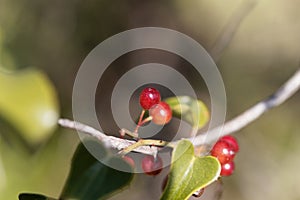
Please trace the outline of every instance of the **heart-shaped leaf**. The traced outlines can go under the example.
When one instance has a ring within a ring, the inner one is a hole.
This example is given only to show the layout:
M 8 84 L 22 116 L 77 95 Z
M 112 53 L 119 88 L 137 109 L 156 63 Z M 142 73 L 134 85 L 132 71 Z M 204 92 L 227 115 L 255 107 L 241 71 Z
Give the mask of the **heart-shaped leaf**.
M 209 112 L 207 108 L 203 102 L 201 101 L 188 96 L 179 96 L 175 97 L 171 97 L 164 100 L 165 102 L 169 104 L 172 110 L 173 114 L 174 117 L 178 117 L 192 125 L 194 129 L 195 128 L 199 129 L 203 127 L 208 122 L 210 117 Z
M 49 197 L 43 196 L 45 195 L 35 194 L 27 193 L 23 193 L 19 195 L 19 200 L 57 200 Z
M 98 142 L 94 140 L 85 141 L 85 145 L 87 145 L 91 148 L 93 148 L 94 152 L 97 152 L 97 159 L 91 155 L 82 143 L 78 147 L 74 155 L 72 162 L 71 170 L 63 191 L 61 195 L 61 199 L 69 199 L 92 200 L 103 198 L 129 184 L 132 179 L 133 174 L 128 172 L 132 171 L 131 166 L 125 161 L 122 158 L 114 156 L 110 156 L 105 148 Z M 123 167 L 123 171 L 119 171 L 115 169 L 109 167 L 106 165 L 113 166 Z M 97 160 L 99 158 L 101 162 Z M 108 165 L 102 164 L 104 163 Z
M 50 135 L 57 124 L 57 120 L 59 115 L 58 103 L 56 94 L 53 86 L 44 73 L 40 71 L 32 69 L 28 69 L 22 71 L 5 73 L 7 72 L 0 71 L 0 115 L 4 118 L 16 128 L 27 142 L 32 144 L 39 143 Z
M 172 161 L 171 168 L 166 187 L 162 195 L 161 200 L 184 200 L 189 198 L 194 192 L 203 188 L 215 181 L 219 177 L 221 168 L 219 161 L 214 157 L 210 156 L 202 157 L 198 157 L 194 155 L 194 148 L 191 142 L 187 140 L 180 140 L 174 149 L 172 157 Z

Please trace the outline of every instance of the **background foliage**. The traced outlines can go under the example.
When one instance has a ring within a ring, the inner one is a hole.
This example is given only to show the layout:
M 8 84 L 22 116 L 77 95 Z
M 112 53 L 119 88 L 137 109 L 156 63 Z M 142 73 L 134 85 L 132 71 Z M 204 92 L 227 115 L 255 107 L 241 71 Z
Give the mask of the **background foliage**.
M 54 111 L 59 115 L 72 118 L 71 111 L 71 94 L 76 72 L 87 53 L 100 42 L 112 35 L 130 28 L 145 26 L 162 26 L 180 31 L 199 41 L 206 49 L 210 49 L 236 9 L 245 1 L 240 0 L 236 1 L 230 0 L 225 3 L 217 1 L 164 1 L 152 0 L 140 1 L 134 0 L 118 2 L 114 1 L 77 0 L 55 1 L 50 2 L 35 0 L 26 1 L 14 0 L 0 0 L 0 69 L 10 70 L 37 69 L 46 74 L 55 89 L 51 96 L 60 104 L 60 112 L 56 105 Z M 230 44 L 217 64 L 222 74 L 226 88 L 228 104 L 228 119 L 238 114 L 256 102 L 272 93 L 278 87 L 299 67 L 300 36 L 300 24 L 299 1 L 260 0 L 243 21 Z M 299 103 L 300 97 L 299 93 L 282 106 L 271 111 L 236 135 L 240 143 L 241 151 L 236 160 L 236 172 L 232 177 L 224 179 L 224 200 L 237 199 L 300 199 L 300 192 L 298 186 L 300 162 L 297 158 L 300 152 L 300 137 L 299 126 L 300 110 Z M 75 132 L 52 126 L 52 135 L 33 145 L 25 139 L 13 122 L 5 117 L 5 113 L 0 110 L 0 199 L 16 199 L 19 192 L 40 192 L 58 198 L 70 168 L 70 160 L 79 141 Z M 191 83 L 199 89 L 199 94 L 209 106 L 209 97 L 205 86 L 182 61 L 166 53 L 154 51 L 137 52 L 139 59 L 133 56 L 122 57 L 112 65 L 111 69 L 107 71 L 108 86 L 98 94 L 98 114 L 107 113 L 104 106 L 108 99 L 103 97 L 109 96 L 113 83 L 126 71 L 136 64 L 155 59 L 175 67 L 180 67 L 185 75 L 192 78 Z M 141 174 L 136 176 L 129 189 L 110 198 L 112 200 L 122 199 L 125 194 L 128 199 L 157 199 L 161 193 L 160 183 L 168 170 L 164 170 L 163 175 L 153 178 Z M 101 122 L 105 127 L 106 132 L 116 134 L 118 129 L 112 121 L 112 117 L 109 113 Z M 202 198 L 207 200 L 215 189 L 213 185 Z M 24 96 L 23 102 L 29 93 L 37 88 L 32 87 Z M 14 103 L 19 105 L 23 98 L 17 98 Z M 1 88 L 5 84 L 0 79 Z M 30 113 L 22 113 L 31 118 Z M 0 95 L 6 96 L 2 89 Z M 165 89 L 166 96 L 171 94 Z M 140 108 L 132 108 L 133 111 Z

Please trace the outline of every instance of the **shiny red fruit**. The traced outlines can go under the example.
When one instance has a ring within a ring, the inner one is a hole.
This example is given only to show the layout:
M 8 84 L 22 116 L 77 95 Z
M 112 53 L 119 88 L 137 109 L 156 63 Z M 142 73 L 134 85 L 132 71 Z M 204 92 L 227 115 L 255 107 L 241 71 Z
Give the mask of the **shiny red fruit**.
M 229 176 L 233 174 L 235 167 L 235 165 L 233 161 L 232 162 L 226 163 L 222 165 L 221 166 L 221 171 L 220 175 L 223 176 Z
M 221 165 L 227 163 L 231 162 L 234 159 L 235 153 L 233 150 L 233 148 L 228 142 L 223 140 L 219 140 L 213 147 L 211 151 L 211 155 L 217 158 L 221 164 Z
M 150 108 L 149 113 L 149 114 L 152 118 L 152 122 L 159 125 L 163 125 L 167 123 L 171 120 L 172 116 L 172 111 L 170 107 L 167 103 L 163 102 L 158 102 L 160 103 L 156 104 Z
M 140 104 L 142 107 L 142 108 L 146 110 L 150 109 L 153 105 L 158 104 L 161 100 L 160 92 L 154 88 L 148 87 L 141 92 L 140 97 Z
M 219 139 L 227 142 L 232 146 L 232 149 L 236 154 L 239 150 L 239 146 L 237 141 L 235 137 L 229 135 L 225 135 L 227 136 L 223 136 L 223 137 Z
M 145 174 L 149 175 L 154 176 L 158 174 L 162 171 L 163 166 L 163 162 L 161 158 L 162 157 L 157 156 L 156 159 L 153 156 L 147 155 L 142 159 L 142 168 Z

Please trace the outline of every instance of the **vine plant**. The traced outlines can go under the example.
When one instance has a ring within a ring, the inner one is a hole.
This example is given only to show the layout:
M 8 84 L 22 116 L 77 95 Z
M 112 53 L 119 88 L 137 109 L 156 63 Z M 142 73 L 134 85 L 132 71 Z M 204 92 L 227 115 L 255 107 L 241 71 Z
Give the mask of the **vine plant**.
M 124 167 L 124 171 L 131 171 L 134 167 L 134 161 L 126 154 L 132 151 L 146 155 L 142 161 L 142 167 L 145 173 L 149 175 L 156 175 L 161 171 L 162 165 L 158 152 L 163 147 L 170 147 L 173 149 L 171 167 L 161 198 L 163 200 L 177 200 L 187 199 L 192 195 L 197 196 L 201 196 L 204 188 L 215 181 L 218 181 L 219 177 L 231 175 L 234 169 L 234 165 L 233 161 L 235 154 L 239 151 L 239 147 L 234 137 L 228 135 L 237 131 L 246 126 L 270 109 L 279 105 L 285 101 L 300 89 L 300 68 L 290 79 L 271 96 L 255 105 L 240 115 L 221 126 L 215 128 L 208 133 L 213 136 L 203 141 L 204 135 L 200 134 L 194 138 L 190 138 L 169 142 L 160 140 L 146 139 L 139 138 L 138 131 L 139 127 L 148 121 L 153 120 L 154 123 L 163 125 L 170 121 L 171 115 L 174 117 L 179 117 L 194 126 L 195 124 L 202 128 L 207 122 L 209 117 L 207 108 L 201 101 L 187 96 L 173 97 L 168 98 L 163 101 L 159 100 L 151 103 L 148 107 L 141 102 L 143 110 L 136 128 L 133 132 L 125 129 L 120 130 L 121 135 L 127 134 L 133 139 L 124 139 L 119 137 L 109 136 L 87 125 L 67 119 L 60 119 L 58 123 L 62 126 L 80 131 L 95 138 L 97 140 L 88 140 L 87 142 L 99 148 L 99 157 L 107 163 L 114 163 L 120 166 Z M 100 162 L 92 156 L 89 153 L 81 143 L 75 152 L 70 173 L 62 193 L 59 199 L 79 199 L 88 200 L 104 198 L 108 195 L 126 185 L 132 180 L 132 174 L 110 168 Z M 24 193 L 19 195 L 19 199 L 23 200 L 32 199 L 53 199 L 42 195 Z M 112 155 L 108 152 L 107 148 L 111 148 L 119 150 L 119 155 Z M 149 110 L 150 116 L 144 117 L 145 110 Z M 198 108 L 200 117 L 193 118 Z M 207 148 L 202 148 L 209 145 L 213 146 L 211 151 Z M 95 187 L 95 185 L 101 185 L 106 187 Z M 219 131 L 221 130 L 221 137 Z
M 121 136 L 128 135 L 132 139 L 110 136 L 85 124 L 67 119 L 61 119 L 57 122 L 63 127 L 74 129 L 90 136 L 86 142 L 97 148 L 98 157 L 107 164 L 111 163 L 123 167 L 124 171 L 119 171 L 109 167 L 100 162 L 90 154 L 82 144 L 79 145 L 73 157 L 70 173 L 61 194 L 59 199 L 80 199 L 84 200 L 103 199 L 124 186 L 129 184 L 133 176 L 132 171 L 135 167 L 135 163 L 130 156 L 126 155 L 130 152 L 136 152 L 144 155 L 142 162 L 142 168 L 146 174 L 153 176 L 161 172 L 162 160 L 157 153 L 164 147 L 170 147 L 172 151 L 172 160 L 169 174 L 166 178 L 161 200 L 180 200 L 187 199 L 192 195 L 199 198 L 206 187 L 223 176 L 231 175 L 234 169 L 234 158 L 239 149 L 237 142 L 230 134 L 238 131 L 260 117 L 264 113 L 284 102 L 300 89 L 300 69 L 298 69 L 292 77 L 287 80 L 276 92 L 223 125 L 214 128 L 207 133 L 198 135 L 192 138 L 187 138 L 170 142 L 158 140 L 140 138 L 138 134 L 139 127 L 151 120 L 157 124 L 164 125 L 173 117 L 178 117 L 195 127 L 201 128 L 208 122 L 209 113 L 205 105 L 199 100 L 184 96 L 167 98 L 162 101 L 159 92 L 154 88 L 146 88 L 140 98 L 140 103 L 143 110 L 135 130 L 131 131 L 124 128 L 120 130 Z M 216 61 L 229 43 L 239 25 L 255 4 L 252 0 L 243 6 L 234 14 L 211 50 L 211 55 Z M 19 195 L 19 200 L 49 200 L 54 199 L 40 194 L 23 193 Z M 115 149 L 120 152 L 116 155 L 112 155 L 107 149 Z M 145 110 L 149 110 L 149 116 L 144 118 Z M 211 136 L 204 139 L 208 133 Z M 213 148 L 206 148 L 208 146 Z

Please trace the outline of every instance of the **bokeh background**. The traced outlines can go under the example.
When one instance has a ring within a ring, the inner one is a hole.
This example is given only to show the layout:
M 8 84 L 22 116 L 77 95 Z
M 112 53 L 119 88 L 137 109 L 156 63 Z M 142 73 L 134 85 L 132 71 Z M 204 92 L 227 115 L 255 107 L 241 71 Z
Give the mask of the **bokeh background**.
M 113 35 L 131 28 L 153 26 L 170 28 L 188 35 L 200 43 L 211 53 L 216 41 L 226 28 L 239 16 L 243 16 L 229 43 L 219 56 L 216 62 L 224 80 L 227 96 L 227 119 L 234 117 L 257 102 L 271 94 L 299 68 L 300 34 L 300 1 L 290 0 L 283 1 L 275 0 L 252 1 L 248 0 L 209 1 L 149 0 L 142 1 L 68 0 L 38 1 L 0 0 L 0 148 L 0 200 L 15 199 L 20 192 L 32 192 L 41 193 L 58 198 L 69 170 L 72 155 L 79 141 L 76 132 L 58 127 L 56 121 L 58 117 L 72 118 L 72 88 L 76 73 L 86 55 L 100 42 Z M 288 199 L 293 200 L 300 199 L 299 181 L 300 127 L 300 92 L 282 105 L 270 111 L 252 124 L 235 134 L 239 141 L 241 150 L 236 159 L 236 170 L 234 175 L 223 179 L 223 200 L 239 199 L 243 200 Z M 111 198 L 115 200 L 124 199 L 158 199 L 161 193 L 161 183 L 168 170 L 164 170 L 162 175 L 154 178 L 138 174 L 131 185 Z M 175 57 L 159 51 L 138 53 L 139 57 L 121 58 L 114 65 L 105 79 L 116 80 L 136 63 L 155 59 L 176 66 L 181 64 Z M 183 72 L 191 78 L 191 82 L 197 89 L 205 102 L 209 105 L 209 95 L 201 78 L 193 76 L 193 72 L 188 69 Z M 108 118 L 100 117 L 107 133 L 116 134 L 117 128 L 108 113 Z M 218 188 L 212 185 L 201 199 L 212 199 Z M 99 92 L 98 98 L 110 95 L 112 85 L 107 84 L 106 88 Z M 97 106 L 99 114 L 104 113 L 106 105 L 100 99 Z

